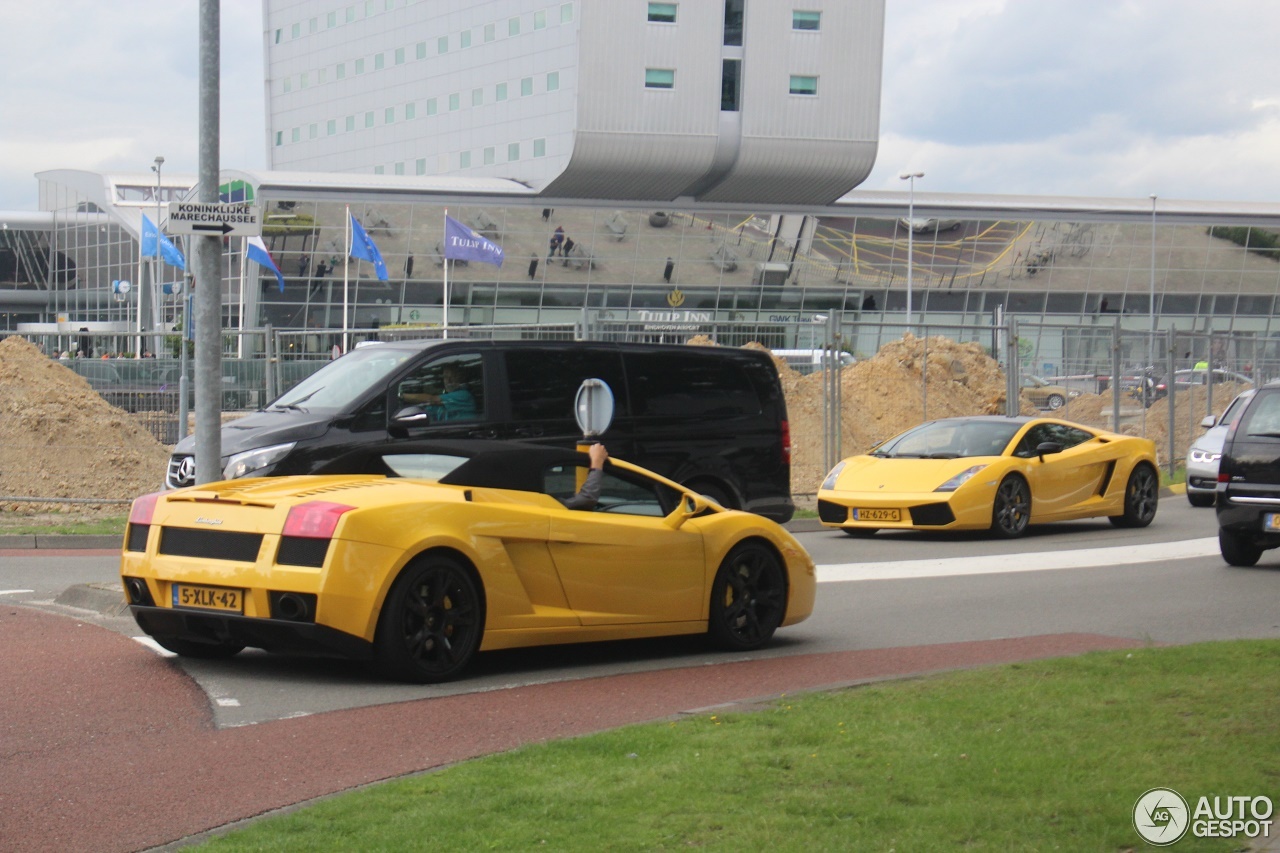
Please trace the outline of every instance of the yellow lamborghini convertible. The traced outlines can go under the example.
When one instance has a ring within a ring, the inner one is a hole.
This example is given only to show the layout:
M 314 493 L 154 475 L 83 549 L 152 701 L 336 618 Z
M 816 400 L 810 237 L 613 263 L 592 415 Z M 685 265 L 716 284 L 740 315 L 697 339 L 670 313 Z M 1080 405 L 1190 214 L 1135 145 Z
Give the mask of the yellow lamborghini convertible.
M 853 535 L 870 535 L 881 529 L 948 530 L 987 530 L 1008 539 L 1024 534 L 1030 524 L 1105 516 L 1117 527 L 1144 527 L 1153 520 L 1157 507 L 1159 483 L 1154 442 L 1049 418 L 983 416 L 943 419 L 922 424 L 877 445 L 869 453 L 844 459 L 830 471 L 817 493 L 820 522 Z
M 339 458 L 314 475 L 228 481 L 142 496 L 133 504 L 123 546 L 121 572 L 126 598 L 138 625 L 162 646 L 182 656 L 226 658 L 249 646 L 271 651 L 373 658 L 386 676 L 426 684 L 457 676 L 479 651 L 546 644 L 704 633 L 721 648 L 743 651 L 767 644 L 776 629 L 807 619 L 813 607 L 816 580 L 813 562 L 800 544 L 778 524 L 751 513 L 729 510 L 637 466 L 610 459 L 594 509 L 569 509 L 560 501 L 575 494 L 589 467 L 586 453 L 512 442 L 436 441 L 378 445 Z

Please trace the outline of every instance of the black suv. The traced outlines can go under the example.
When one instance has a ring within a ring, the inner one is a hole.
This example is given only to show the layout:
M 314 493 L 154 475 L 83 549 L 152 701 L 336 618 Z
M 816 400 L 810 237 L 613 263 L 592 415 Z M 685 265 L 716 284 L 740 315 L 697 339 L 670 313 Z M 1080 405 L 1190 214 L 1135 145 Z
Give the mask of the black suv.
M 1220 550 L 1227 563 L 1237 566 L 1251 566 L 1256 564 L 1264 550 L 1280 547 L 1280 380 L 1261 387 L 1231 426 L 1225 439 L 1219 466 L 1216 500 Z

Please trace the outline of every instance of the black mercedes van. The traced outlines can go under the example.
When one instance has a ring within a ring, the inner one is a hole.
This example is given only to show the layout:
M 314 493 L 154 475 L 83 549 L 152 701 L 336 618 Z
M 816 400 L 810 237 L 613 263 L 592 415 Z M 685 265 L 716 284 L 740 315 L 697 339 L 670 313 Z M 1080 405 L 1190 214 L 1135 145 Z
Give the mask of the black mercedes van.
M 409 439 L 440 438 L 516 439 L 569 447 L 579 439 L 572 406 L 579 386 L 587 377 L 605 380 L 615 396 L 615 418 L 602 438 L 614 456 L 639 464 L 731 507 L 751 511 L 784 523 L 795 511 L 790 490 L 790 436 L 783 394 L 773 358 L 765 351 L 725 347 L 587 342 L 421 340 L 363 345 L 325 366 L 260 411 L 222 426 L 221 466 L 225 478 L 310 473 L 329 460 L 363 445 Z M 169 462 L 165 485 L 174 489 L 194 484 L 194 436 L 180 440 Z

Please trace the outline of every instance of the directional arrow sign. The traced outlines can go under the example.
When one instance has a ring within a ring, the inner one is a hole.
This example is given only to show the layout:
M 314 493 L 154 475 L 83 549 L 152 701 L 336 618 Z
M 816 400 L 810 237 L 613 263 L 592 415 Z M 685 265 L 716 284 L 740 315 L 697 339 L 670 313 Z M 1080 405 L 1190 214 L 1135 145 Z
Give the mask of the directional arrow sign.
M 164 229 L 170 234 L 190 234 L 232 236 L 259 236 L 262 232 L 262 223 L 259 207 L 248 203 L 214 204 L 171 202 L 169 206 L 169 215 Z

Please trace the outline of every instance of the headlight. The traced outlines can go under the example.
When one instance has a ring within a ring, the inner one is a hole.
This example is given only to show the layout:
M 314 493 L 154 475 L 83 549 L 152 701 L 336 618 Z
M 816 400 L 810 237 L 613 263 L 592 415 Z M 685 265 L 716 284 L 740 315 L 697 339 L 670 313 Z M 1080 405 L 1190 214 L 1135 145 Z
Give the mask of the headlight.
M 223 477 L 228 480 L 245 477 L 251 474 L 276 463 L 286 456 L 294 448 L 296 441 L 282 444 L 254 449 L 233 455 L 228 460 L 223 470 Z
M 960 473 L 954 476 L 940 486 L 935 489 L 935 491 L 942 492 L 947 492 L 954 491 L 986 467 L 985 464 L 971 467 Z
M 1220 461 L 1221 453 L 1208 452 L 1195 448 L 1191 448 L 1189 455 L 1191 461 L 1204 464 L 1216 462 Z
M 847 462 L 842 460 L 833 467 L 822 483 L 820 488 L 826 490 L 834 489 L 835 483 Z

